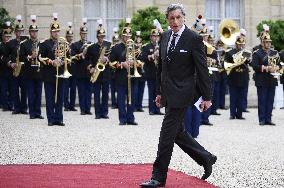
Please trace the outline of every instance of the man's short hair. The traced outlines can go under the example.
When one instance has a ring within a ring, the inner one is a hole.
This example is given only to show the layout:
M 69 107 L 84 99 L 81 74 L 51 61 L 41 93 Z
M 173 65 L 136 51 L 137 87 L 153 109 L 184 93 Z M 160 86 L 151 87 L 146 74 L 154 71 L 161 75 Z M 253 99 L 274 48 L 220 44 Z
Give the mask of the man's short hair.
M 178 4 L 173 4 L 169 5 L 167 9 L 165 15 L 166 13 L 166 17 L 167 19 L 170 12 L 178 9 L 182 11 L 180 12 L 184 15 L 182 16 L 185 16 L 185 10 L 182 4 L 176 3 Z

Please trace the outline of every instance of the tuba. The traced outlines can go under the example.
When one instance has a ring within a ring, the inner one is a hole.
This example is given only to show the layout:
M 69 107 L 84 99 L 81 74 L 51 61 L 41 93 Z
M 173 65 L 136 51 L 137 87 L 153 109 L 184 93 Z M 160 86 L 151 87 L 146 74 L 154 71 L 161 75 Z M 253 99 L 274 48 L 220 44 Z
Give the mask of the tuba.
M 101 62 L 103 57 L 105 56 L 105 54 L 106 48 L 104 47 L 102 47 L 100 51 L 100 55 L 98 61 L 96 65 L 95 70 L 92 74 L 90 80 L 90 82 L 94 83 L 94 81 L 95 83 L 100 73 L 105 70 L 105 64 Z
M 222 20 L 219 26 L 220 38 L 223 43 L 227 45 L 233 45 L 235 42 L 238 35 L 239 37 L 240 31 L 239 26 L 237 24 L 234 20 L 229 19 L 225 19 L 223 20 Z
M 226 71 L 227 75 L 229 75 L 234 68 L 239 66 L 245 63 L 246 60 L 250 59 L 252 54 L 249 50 L 244 49 L 240 51 L 233 55 L 233 59 L 234 63 L 232 63 L 224 62 L 224 68 Z

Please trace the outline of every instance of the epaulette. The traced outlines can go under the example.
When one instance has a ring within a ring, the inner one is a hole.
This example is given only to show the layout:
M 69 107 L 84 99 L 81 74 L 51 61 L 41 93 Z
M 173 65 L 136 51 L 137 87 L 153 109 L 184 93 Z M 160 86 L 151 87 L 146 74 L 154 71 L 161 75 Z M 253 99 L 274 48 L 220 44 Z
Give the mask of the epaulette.
M 22 41 L 19 43 L 21 44 L 27 41 L 27 39 L 26 39 Z

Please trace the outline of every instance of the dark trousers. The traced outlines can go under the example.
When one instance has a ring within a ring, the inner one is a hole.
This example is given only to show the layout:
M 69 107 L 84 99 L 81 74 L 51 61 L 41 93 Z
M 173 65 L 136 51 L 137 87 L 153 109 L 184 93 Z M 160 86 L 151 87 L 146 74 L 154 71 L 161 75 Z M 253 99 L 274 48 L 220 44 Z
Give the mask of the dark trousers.
M 242 117 L 242 112 L 244 111 L 243 106 L 245 98 L 245 86 L 239 87 L 233 86 L 229 86 L 230 94 L 230 116 L 234 118 L 238 118 Z
M 65 81 L 64 86 L 64 108 L 69 109 L 75 108 L 76 92 L 76 85 L 77 87 L 76 78 L 73 76 L 70 77 L 70 78 L 63 80 Z
M 160 113 L 160 108 L 157 107 L 155 103 L 156 93 L 156 79 L 147 79 L 148 92 L 148 96 L 149 100 L 148 99 L 149 107 L 149 113 L 151 112 L 155 114 L 158 113 Z
M 199 130 L 201 118 L 201 112 L 193 105 L 188 107 L 185 113 L 184 122 L 185 129 L 193 138 L 197 138 L 197 137 L 199 134 Z
M 64 85 L 62 80 L 61 79 L 59 80 L 57 97 L 57 101 L 55 104 L 55 95 L 56 87 L 55 83 L 45 82 L 44 83 L 45 94 L 46 102 L 46 111 L 48 122 L 49 123 L 59 122 L 63 122 L 63 109 L 64 91 Z
M 78 78 L 77 80 L 78 88 L 79 100 L 79 104 L 81 112 L 90 112 L 91 108 L 91 104 L 92 90 L 92 83 L 91 83 L 89 78 Z
M 220 81 L 220 88 L 219 103 L 219 107 L 221 108 L 225 108 L 225 97 L 227 93 L 227 78 L 222 78 Z
M 95 113 L 96 117 L 107 116 L 108 114 L 108 103 L 109 95 L 108 97 L 109 91 L 109 81 L 96 81 L 93 86 L 94 92 L 94 101 Z
M 116 91 L 117 93 L 116 88 L 115 80 L 113 77 L 110 82 L 111 96 L 111 103 L 112 107 L 117 107 L 117 102 Z
M 12 76 L 6 77 L 2 76 L 0 77 L 1 81 L 1 97 L 3 102 L 2 104 L 3 106 L 3 110 L 14 110 L 14 104 L 12 95 L 13 85 L 13 81 Z
M 243 110 L 246 110 L 247 108 L 248 100 L 247 102 L 248 92 L 249 82 L 247 82 L 247 84 L 245 86 L 245 92 L 244 90 L 245 94 L 244 93 L 245 96 L 244 97 L 243 106 Z
M 41 116 L 41 106 L 42 88 L 42 81 L 35 79 L 28 79 L 26 80 L 27 88 L 28 101 L 29 111 L 30 117 L 34 117 Z
M 134 107 L 135 97 L 134 93 L 136 85 L 135 81 L 133 80 L 132 79 L 131 90 L 131 104 L 128 103 L 128 89 L 127 85 L 116 85 L 117 91 L 118 109 L 119 115 L 119 119 L 120 123 L 129 123 L 134 122 L 135 118 L 134 117 Z
M 216 113 L 219 108 L 220 92 L 220 83 L 219 81 L 215 81 L 214 85 L 213 100 L 212 99 L 211 113 Z
M 136 95 L 135 100 L 136 98 L 135 105 L 135 109 L 141 109 L 144 107 L 142 106 L 144 91 L 145 86 L 145 82 L 144 78 L 138 78 L 137 81 L 137 89 L 135 91 L 135 97 Z
M 12 94 L 14 106 L 14 111 L 19 112 L 26 112 L 27 110 L 28 105 L 27 104 L 27 92 L 26 79 L 25 79 L 21 77 L 12 77 L 13 82 L 12 89 Z
M 271 122 L 271 119 L 273 107 L 275 92 L 275 86 L 267 87 L 258 86 L 257 88 L 258 102 L 258 114 L 259 122 Z
M 165 182 L 166 180 L 168 168 L 171 159 L 173 148 L 175 143 L 186 153 L 195 161 L 200 165 L 204 164 L 208 161 L 211 154 L 207 151 L 194 139 L 187 133 L 183 125 L 184 117 L 185 112 L 187 108 L 166 108 L 166 113 L 163 121 L 159 139 L 158 150 L 156 159 L 153 166 L 152 178 L 161 182 Z

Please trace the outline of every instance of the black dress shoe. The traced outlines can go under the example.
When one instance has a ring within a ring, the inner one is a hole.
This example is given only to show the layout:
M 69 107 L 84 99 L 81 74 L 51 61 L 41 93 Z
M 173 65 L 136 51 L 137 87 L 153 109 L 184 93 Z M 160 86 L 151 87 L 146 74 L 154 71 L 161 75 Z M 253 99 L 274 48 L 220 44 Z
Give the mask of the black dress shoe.
M 245 118 L 241 116 L 242 117 L 236 117 L 236 119 L 241 120 L 245 120 Z
M 276 124 L 270 121 L 271 122 L 266 122 L 265 124 L 267 125 L 276 126 Z
M 138 125 L 138 123 L 134 121 L 132 122 L 127 122 L 127 125 Z
M 212 112 L 211 115 L 221 115 L 221 114 L 216 112 Z
M 158 115 L 165 115 L 165 114 L 161 112 L 158 112 L 154 114 Z
M 87 115 L 92 115 L 92 113 L 90 112 L 86 112 Z
M 25 114 L 25 115 L 29 113 L 26 111 L 21 111 L 21 114 Z
M 12 114 L 14 115 L 22 113 L 19 111 L 13 111 Z
M 201 179 L 204 180 L 208 178 L 212 173 L 212 169 L 213 163 L 214 165 L 217 160 L 217 157 L 216 156 L 211 154 L 210 159 L 203 165 L 204 169 L 204 174 Z
M 109 116 L 105 115 L 104 115 L 100 117 L 104 119 L 109 119 Z
M 153 112 L 149 112 L 149 115 L 155 115 L 155 113 Z
M 136 112 L 144 112 L 144 110 L 139 108 L 140 109 L 136 109 Z
M 68 108 L 64 108 L 64 111 L 70 111 L 70 109 Z
M 66 125 L 62 122 L 57 122 L 57 121 L 52 124 L 60 126 L 64 126 Z
M 265 122 L 259 122 L 259 123 L 260 126 L 264 126 L 265 124 Z
M 246 109 L 244 110 L 243 111 L 243 112 L 248 113 L 250 112 Z
M 95 119 L 101 119 L 101 116 L 96 116 Z
M 119 125 L 122 126 L 126 125 L 126 123 L 122 122 L 120 122 Z
M 77 108 L 76 110 L 73 106 L 73 108 L 69 108 L 70 111 L 77 111 Z
M 201 123 L 202 125 L 213 126 L 213 124 L 209 122 L 206 122 L 202 121 Z
M 116 105 L 112 105 L 111 109 L 112 108 L 113 109 L 117 109 L 119 107 Z
M 284 107 L 282 107 L 279 109 L 284 109 Z
M 37 119 L 44 119 L 44 117 L 40 115 L 36 116 Z
M 48 126 L 54 126 L 55 124 L 51 122 L 48 122 Z
M 152 179 L 148 181 L 140 184 L 140 187 L 143 188 L 150 188 L 148 187 L 152 188 L 163 187 L 165 186 L 165 183 L 162 183 L 156 180 Z
M 236 119 L 236 118 L 232 116 L 231 115 L 229 119 L 231 120 Z
M 82 115 L 86 115 L 86 113 L 84 112 L 79 113 Z
M 30 119 L 36 119 L 36 117 L 34 116 L 30 116 Z

